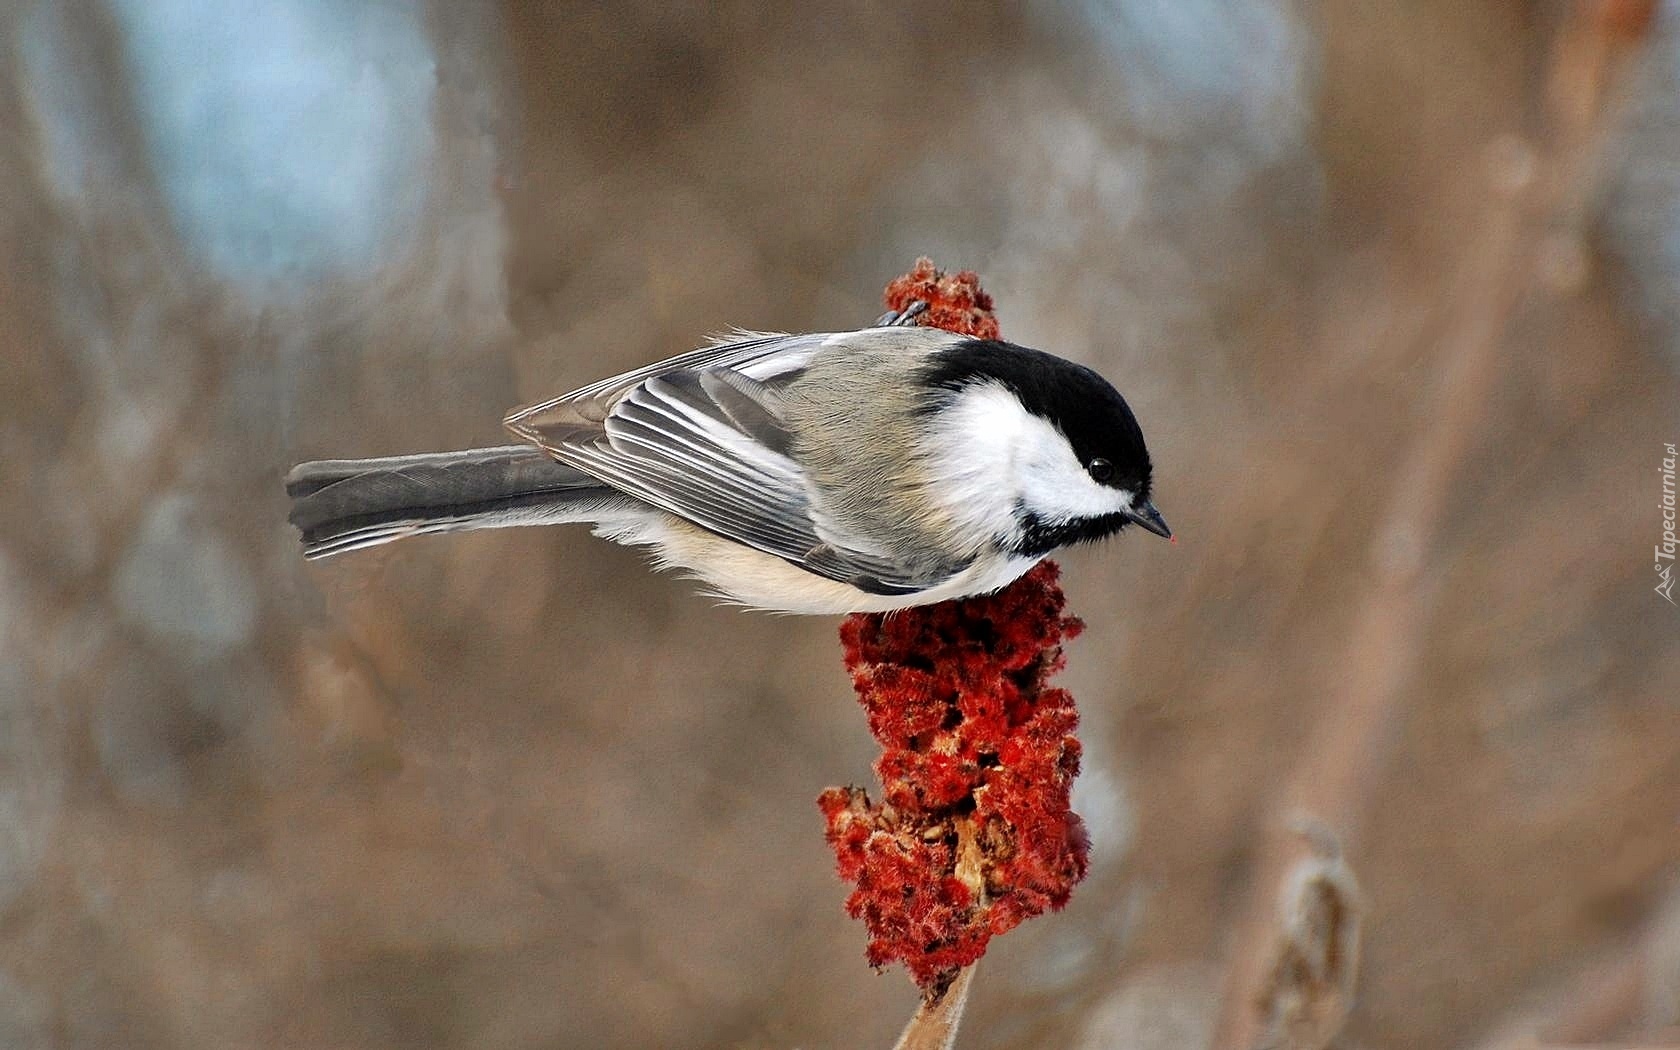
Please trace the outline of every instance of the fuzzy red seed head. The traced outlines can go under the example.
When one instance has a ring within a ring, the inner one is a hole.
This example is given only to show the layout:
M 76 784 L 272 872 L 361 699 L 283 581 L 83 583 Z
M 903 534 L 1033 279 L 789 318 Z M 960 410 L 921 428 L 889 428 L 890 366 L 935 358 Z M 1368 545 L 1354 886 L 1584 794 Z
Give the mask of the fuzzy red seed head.
M 994 594 L 886 615 L 862 614 L 847 618 L 840 630 L 846 666 L 883 754 L 876 764 L 884 801 L 875 805 L 861 788 L 831 788 L 819 798 L 840 876 L 856 885 L 845 907 L 869 929 L 868 962 L 878 967 L 901 961 L 928 995 L 941 993 L 961 968 L 981 957 L 990 938 L 1043 911 L 1062 907 L 1087 869 L 1089 839 L 1068 800 L 1081 755 L 1072 695 L 1046 684 L 1063 666 L 1062 644 L 1083 630 L 1080 621 L 1066 615 L 1056 564 L 1044 561 L 1013 584 Z M 925 258 L 886 288 L 886 305 L 897 312 L 919 299 L 929 306 L 916 322 L 988 340 L 1000 335 L 991 300 L 972 271 L 946 275 Z
M 1056 565 L 1047 561 L 998 594 L 889 615 L 851 616 L 841 628 L 845 659 L 872 732 L 885 748 L 876 765 L 884 800 L 876 806 L 861 789 L 832 789 L 820 799 L 841 875 L 857 885 L 846 907 L 870 932 L 868 958 L 876 966 L 902 961 L 920 986 L 935 993 L 984 952 L 988 939 L 1045 910 L 1062 907 L 1086 870 L 1089 839 L 1068 801 L 1080 754 L 1072 696 L 1046 682 L 1063 665 L 1061 643 L 1079 632 L 1080 622 L 1065 615 Z M 965 865 L 978 884 L 970 888 L 958 874 Z
M 1000 332 L 993 310 L 993 298 L 980 288 L 978 275 L 969 270 L 949 275 L 938 269 L 929 258 L 919 258 L 910 272 L 896 279 L 887 286 L 884 297 L 887 308 L 900 312 L 912 302 L 919 300 L 928 303 L 928 309 L 917 323 L 983 339 L 998 339 Z

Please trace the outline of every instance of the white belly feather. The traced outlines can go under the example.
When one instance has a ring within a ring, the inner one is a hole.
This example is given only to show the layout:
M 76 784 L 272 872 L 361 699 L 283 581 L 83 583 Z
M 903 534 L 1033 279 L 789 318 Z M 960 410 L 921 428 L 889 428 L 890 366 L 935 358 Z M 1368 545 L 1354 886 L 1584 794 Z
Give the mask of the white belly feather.
M 596 534 L 623 544 L 652 547 L 658 568 L 676 568 L 708 585 L 714 595 L 726 601 L 766 611 L 816 615 L 893 611 L 996 590 L 1025 574 L 1039 559 L 998 555 L 981 558 L 964 571 L 927 591 L 897 595 L 874 594 L 807 572 L 777 557 L 722 538 L 663 512 L 635 512 L 603 519 L 595 527 Z

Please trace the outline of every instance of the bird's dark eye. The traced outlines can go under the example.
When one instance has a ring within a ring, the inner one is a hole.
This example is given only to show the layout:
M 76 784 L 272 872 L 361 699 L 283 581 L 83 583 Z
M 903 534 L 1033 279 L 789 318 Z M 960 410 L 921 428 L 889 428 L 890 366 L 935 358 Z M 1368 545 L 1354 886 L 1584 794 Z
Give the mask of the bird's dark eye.
M 1115 470 L 1114 465 L 1108 460 L 1101 458 L 1094 458 L 1087 465 L 1088 473 L 1093 480 L 1101 484 L 1105 484 L 1113 479 Z

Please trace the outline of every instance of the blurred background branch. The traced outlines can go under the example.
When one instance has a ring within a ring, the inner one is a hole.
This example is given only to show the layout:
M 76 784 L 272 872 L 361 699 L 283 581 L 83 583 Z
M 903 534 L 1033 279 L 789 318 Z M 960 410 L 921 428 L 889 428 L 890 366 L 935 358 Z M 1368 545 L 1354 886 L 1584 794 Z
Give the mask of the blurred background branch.
M 1457 251 L 1438 260 L 1442 270 L 1455 275 L 1453 290 L 1440 301 L 1438 329 L 1419 399 L 1427 425 L 1391 466 L 1364 577 L 1368 589 L 1348 633 L 1341 680 L 1326 694 L 1310 725 L 1296 769 L 1282 786 L 1259 849 L 1255 887 L 1237 935 L 1216 1047 L 1285 1047 L 1321 1050 L 1339 1029 L 1351 988 L 1339 990 L 1333 1016 L 1302 1026 L 1284 1014 L 1271 965 L 1275 942 L 1291 936 L 1276 920 L 1274 897 L 1310 852 L 1288 823 L 1301 813 L 1348 839 L 1358 835 L 1395 739 L 1395 729 L 1429 655 L 1425 635 L 1435 615 L 1442 545 L 1450 540 L 1448 511 L 1473 449 L 1486 443 L 1487 407 L 1507 377 L 1504 356 L 1514 313 L 1535 288 L 1548 252 L 1580 254 L 1584 202 L 1596 196 L 1600 156 L 1626 108 L 1619 82 L 1640 35 L 1609 16 L 1613 6 L 1590 0 L 1558 10 L 1556 36 L 1539 80 L 1547 89 L 1533 144 L 1515 129 L 1490 139 L 1480 158 L 1457 173 L 1466 182 L 1457 195 L 1484 198 Z

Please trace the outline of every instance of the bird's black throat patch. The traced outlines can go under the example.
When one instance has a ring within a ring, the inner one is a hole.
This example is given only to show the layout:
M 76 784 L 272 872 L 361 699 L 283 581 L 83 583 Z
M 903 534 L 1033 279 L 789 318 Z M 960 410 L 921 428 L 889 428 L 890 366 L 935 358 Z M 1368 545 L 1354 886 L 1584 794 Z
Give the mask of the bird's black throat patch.
M 1052 523 L 1046 522 L 1019 504 L 1014 508 L 1019 533 L 1002 544 L 1011 554 L 1026 557 L 1042 557 L 1061 547 L 1098 541 L 1116 533 L 1129 522 L 1119 513 Z

